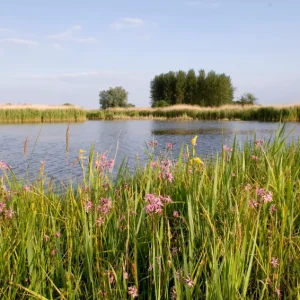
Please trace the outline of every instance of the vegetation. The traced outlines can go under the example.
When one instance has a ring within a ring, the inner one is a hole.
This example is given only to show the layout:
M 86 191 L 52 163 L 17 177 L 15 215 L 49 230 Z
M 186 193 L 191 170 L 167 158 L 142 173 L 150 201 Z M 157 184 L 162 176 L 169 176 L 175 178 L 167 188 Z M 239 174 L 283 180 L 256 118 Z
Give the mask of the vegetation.
M 242 105 L 253 105 L 257 104 L 258 99 L 251 93 L 244 93 L 246 94 L 242 95 L 240 99 L 236 101 L 235 100 L 235 104 Z
M 200 70 L 198 76 L 196 76 L 195 71 L 192 69 L 185 73 L 184 71 L 172 72 L 172 71 L 155 76 L 150 85 L 151 103 L 151 107 L 157 107 L 163 101 L 169 105 L 182 104 L 191 104 L 203 106 L 219 106 L 233 103 L 233 99 L 234 89 L 231 82 L 231 78 L 224 74 L 217 74 L 213 71 L 211 71 L 206 74 L 204 70 Z
M 114 88 L 110 87 L 108 90 L 104 90 L 100 91 L 99 96 L 99 102 L 101 106 L 102 109 L 105 109 L 113 107 L 134 107 L 134 105 L 129 103 L 128 105 L 128 92 L 123 88 L 119 86 Z
M 253 106 L 246 106 L 232 105 L 215 108 L 205 108 L 197 106 L 179 105 L 170 107 L 156 108 L 148 109 L 150 108 L 121 109 L 117 108 L 104 111 L 102 110 L 90 110 L 86 112 L 87 119 L 92 120 L 103 120 L 126 119 L 153 119 L 184 120 L 233 120 L 256 121 L 260 121 L 277 122 L 281 121 L 286 122 L 290 121 L 295 122 L 300 122 L 300 106 L 273 107 Z
M 0 185 L 0 299 L 213 299 L 300 299 L 300 274 L 299 257 L 300 235 L 299 229 L 300 217 L 300 142 L 286 144 L 281 129 L 273 143 L 258 140 L 245 144 L 242 151 L 235 145 L 220 148 L 220 155 L 211 160 L 200 159 L 197 155 L 197 137 L 193 138 L 190 145 L 183 148 L 176 160 L 172 153 L 172 144 L 167 144 L 165 153 L 156 154 L 157 141 L 148 142 L 149 160 L 144 168 L 137 168 L 132 176 L 123 164 L 114 180 L 111 172 L 114 162 L 105 154 L 95 155 L 92 148 L 87 159 L 81 149 L 77 162 L 82 166 L 83 178 L 75 189 L 73 184 L 63 187 L 64 193 L 56 193 L 51 184 L 45 186 L 46 176 L 42 165 L 38 179 L 30 184 L 15 181 L 10 167 L 0 160 L 0 171 L 3 175 Z
M 32 123 L 55 122 L 77 122 L 86 120 L 86 114 L 85 110 L 65 106 L 65 108 L 49 109 L 22 108 L 3 108 L 5 109 L 0 108 L 0 123 Z

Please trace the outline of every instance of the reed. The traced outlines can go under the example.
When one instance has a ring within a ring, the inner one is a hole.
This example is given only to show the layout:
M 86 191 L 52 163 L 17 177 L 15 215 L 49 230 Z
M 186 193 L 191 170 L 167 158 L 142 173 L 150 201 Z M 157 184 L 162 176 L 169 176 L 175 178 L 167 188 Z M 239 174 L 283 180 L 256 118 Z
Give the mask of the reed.
M 92 120 L 106 120 L 129 119 L 152 119 L 179 120 L 177 119 L 186 120 L 192 119 L 195 120 L 236 120 L 253 121 L 280 122 L 278 121 L 287 122 L 300 122 L 300 106 L 280 106 L 276 107 L 266 106 L 245 106 L 231 105 L 215 108 L 210 108 L 195 106 L 181 105 L 157 109 L 151 108 L 146 109 L 144 108 L 116 108 L 105 110 L 87 110 L 86 113 L 87 119 Z
M 166 152 L 156 154 L 156 141 L 148 142 L 149 161 L 132 174 L 128 171 L 124 162 L 114 179 L 111 172 L 113 163 L 106 154 L 97 155 L 92 148 L 88 156 L 79 152 L 78 159 L 83 171 L 82 181 L 75 187 L 75 183 L 63 187 L 64 193 L 57 194 L 51 186 L 45 186 L 46 178 L 43 167 L 35 182 L 26 185 L 14 179 L 11 169 L 2 160 L 0 164 L 2 175 L 0 193 L 0 299 L 122 299 L 133 298 L 139 293 L 138 299 L 256 299 L 300 299 L 300 270 L 299 259 L 300 235 L 299 231 L 300 215 L 300 142 L 285 144 L 284 130 L 279 130 L 274 142 L 257 141 L 245 144 L 242 150 L 234 144 L 231 148 L 225 145 L 214 159 L 200 159 L 197 155 L 196 139 L 192 139 L 192 145 L 185 145 L 177 158 L 172 152 L 172 145 L 168 145 Z
M 68 108 L 56 109 L 46 109 L 24 108 L 0 108 L 0 123 L 36 123 L 67 122 L 80 122 L 86 120 L 86 115 L 83 109 L 72 108 Z

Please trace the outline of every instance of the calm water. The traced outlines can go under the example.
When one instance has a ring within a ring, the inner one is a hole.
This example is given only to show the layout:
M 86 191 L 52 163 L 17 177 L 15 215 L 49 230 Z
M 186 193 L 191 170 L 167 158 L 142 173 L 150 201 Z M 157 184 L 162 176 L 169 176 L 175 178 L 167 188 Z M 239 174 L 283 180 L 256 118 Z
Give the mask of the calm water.
M 270 138 L 279 126 L 275 123 L 247 122 L 185 121 L 173 122 L 169 121 L 135 120 L 128 121 L 88 121 L 84 123 L 70 124 L 68 157 L 66 157 L 66 136 L 67 124 L 34 124 L 0 125 L 0 160 L 7 162 L 19 177 L 23 177 L 28 163 L 30 179 L 35 177 L 41 165 L 42 160 L 45 164 L 45 171 L 56 180 L 81 175 L 79 164 L 73 165 L 80 149 L 88 150 L 91 145 L 95 146 L 95 151 L 99 153 L 109 150 L 109 157 L 114 158 L 116 153 L 116 166 L 118 166 L 124 157 L 128 158 L 129 165 L 133 166 L 137 157 L 142 162 L 146 160 L 145 147 L 145 141 L 157 140 L 159 145 L 156 151 L 164 150 L 168 142 L 174 143 L 174 156 L 178 155 L 182 143 L 190 143 L 191 138 L 198 134 L 197 151 L 203 156 L 214 154 L 221 149 L 223 143 L 231 146 L 235 133 L 239 142 L 249 139 L 253 141 L 254 133 L 259 138 Z M 287 127 L 287 132 L 294 129 L 289 138 L 300 138 L 300 123 L 289 123 Z M 24 143 L 28 137 L 27 155 L 24 157 Z

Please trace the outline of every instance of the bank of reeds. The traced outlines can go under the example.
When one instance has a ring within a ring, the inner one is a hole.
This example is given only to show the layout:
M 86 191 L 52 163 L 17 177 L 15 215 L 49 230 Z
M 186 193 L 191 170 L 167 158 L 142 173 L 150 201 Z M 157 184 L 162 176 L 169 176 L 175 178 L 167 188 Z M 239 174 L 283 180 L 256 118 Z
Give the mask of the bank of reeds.
M 235 105 L 233 106 L 227 106 L 216 108 L 205 108 L 197 106 L 180 105 L 164 108 L 149 108 L 137 109 L 133 108 L 123 109 L 118 108 L 106 110 L 89 110 L 86 114 L 88 120 L 105 120 L 128 119 L 175 119 L 190 120 L 188 119 L 197 120 L 233 120 L 256 121 L 279 122 L 279 121 L 286 122 L 300 122 L 300 106 L 284 106 L 280 107 L 262 106 L 246 106 L 244 107 Z
M 36 181 L 29 185 L 15 181 L 10 168 L 1 160 L 0 166 L 3 176 L 0 185 L 0 299 L 207 299 L 300 299 L 300 293 L 300 200 L 300 142 L 286 145 L 281 130 L 272 144 L 260 140 L 245 145 L 241 151 L 236 145 L 223 147 L 220 156 L 202 163 L 197 153 L 196 139 L 192 139 L 192 145 L 185 146 L 177 159 L 173 157 L 171 143 L 164 154 L 155 155 L 156 141 L 149 142 L 149 162 L 130 176 L 124 163 L 114 181 L 110 172 L 114 162 L 104 154 L 95 156 L 93 148 L 87 156 L 81 151 L 77 157 L 85 176 L 74 190 L 74 185 L 64 186 L 64 193 L 56 194 L 50 186 L 44 187 L 45 175 L 42 168 Z
M 6 108 L 0 108 L 0 123 L 36 123 L 67 122 L 80 122 L 86 120 L 86 112 L 82 109 L 72 108 L 50 109 L 21 108 L 12 108 L 14 109 Z

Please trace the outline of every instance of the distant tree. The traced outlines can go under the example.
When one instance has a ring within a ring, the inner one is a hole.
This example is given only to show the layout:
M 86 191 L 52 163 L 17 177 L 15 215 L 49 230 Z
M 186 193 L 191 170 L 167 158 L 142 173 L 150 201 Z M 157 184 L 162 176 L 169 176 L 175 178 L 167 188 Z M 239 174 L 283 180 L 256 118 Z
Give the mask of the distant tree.
M 185 95 L 185 103 L 190 104 L 194 104 L 194 101 L 196 97 L 197 85 L 197 78 L 194 70 L 192 69 L 190 70 L 189 70 L 186 76 L 186 80 Z
M 241 98 L 237 101 L 236 102 L 237 104 L 246 105 L 253 105 L 257 104 L 258 99 L 251 93 L 246 93 L 241 96 Z
M 100 91 L 99 96 L 99 102 L 101 106 L 102 109 L 106 109 L 112 107 L 127 107 L 128 95 L 128 93 L 123 87 L 119 86 L 114 88 L 110 87 L 108 90 L 104 90 Z
M 198 76 L 196 76 L 195 71 L 192 69 L 186 73 L 181 70 L 175 73 L 171 71 L 167 73 L 155 76 L 150 85 L 151 103 L 152 107 L 157 107 L 159 101 L 164 101 L 170 105 L 179 104 L 196 104 L 202 106 L 218 106 L 233 103 L 234 88 L 233 88 L 230 77 L 224 74 L 218 74 L 214 71 L 211 71 L 206 74 L 204 70 L 200 70 Z
M 177 72 L 176 77 L 176 89 L 175 87 L 176 93 L 176 104 L 180 104 L 185 103 L 185 98 L 186 80 L 186 73 L 183 71 L 181 70 Z

